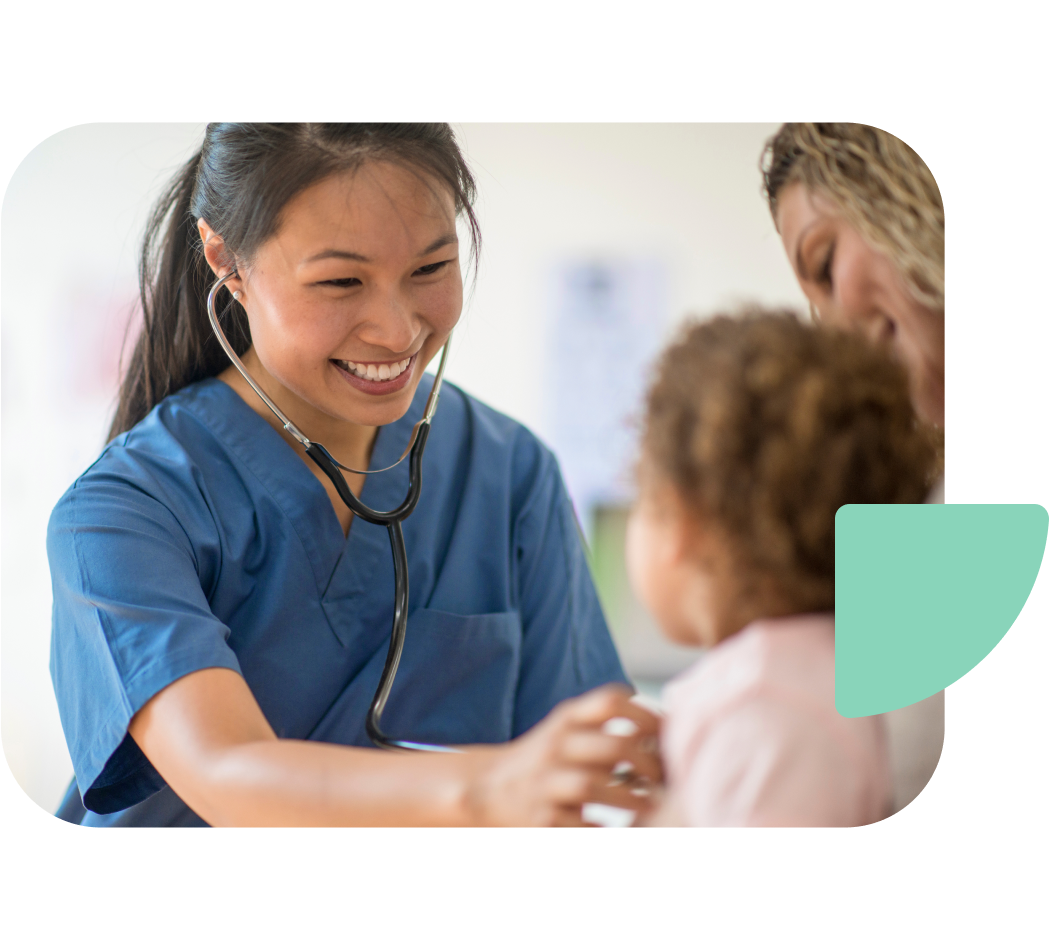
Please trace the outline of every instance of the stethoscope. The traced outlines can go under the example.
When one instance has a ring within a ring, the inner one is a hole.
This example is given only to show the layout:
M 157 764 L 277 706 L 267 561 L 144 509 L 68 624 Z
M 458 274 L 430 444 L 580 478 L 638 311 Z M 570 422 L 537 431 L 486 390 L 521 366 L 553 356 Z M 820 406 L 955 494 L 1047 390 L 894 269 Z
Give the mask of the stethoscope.
M 451 752 L 459 749 L 389 738 L 381 731 L 381 718 L 391 691 L 403 649 L 406 631 L 408 606 L 408 564 L 401 523 L 414 509 L 421 494 L 421 464 L 426 443 L 437 406 L 448 354 L 450 337 L 445 342 L 435 379 L 427 400 L 423 417 L 416 423 L 408 446 L 394 464 L 382 469 L 362 471 L 340 464 L 322 445 L 307 438 L 256 383 L 231 345 L 221 327 L 215 308 L 215 299 L 218 291 L 238 273 L 234 270 L 216 281 L 208 294 L 207 307 L 210 322 L 218 340 L 232 363 L 255 392 L 281 422 L 285 430 L 297 441 L 331 481 L 343 501 L 355 515 L 370 523 L 387 526 L 393 556 L 395 587 L 394 612 L 390 643 L 381 677 L 366 719 L 367 734 L 376 746 L 389 749 Z M 395 467 L 409 455 L 409 486 L 403 502 L 393 510 L 382 512 L 367 507 L 350 489 L 341 471 L 367 475 L 383 473 Z

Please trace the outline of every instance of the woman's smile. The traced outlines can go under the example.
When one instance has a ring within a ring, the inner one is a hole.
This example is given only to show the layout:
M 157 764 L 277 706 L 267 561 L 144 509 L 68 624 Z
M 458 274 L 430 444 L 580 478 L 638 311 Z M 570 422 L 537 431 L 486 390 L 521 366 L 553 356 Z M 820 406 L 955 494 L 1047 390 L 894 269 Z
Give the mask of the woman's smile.
M 347 360 L 330 359 L 330 362 L 344 379 L 357 390 L 372 395 L 383 395 L 402 390 L 412 379 L 418 352 L 410 357 L 398 361 L 376 362 L 355 362 Z

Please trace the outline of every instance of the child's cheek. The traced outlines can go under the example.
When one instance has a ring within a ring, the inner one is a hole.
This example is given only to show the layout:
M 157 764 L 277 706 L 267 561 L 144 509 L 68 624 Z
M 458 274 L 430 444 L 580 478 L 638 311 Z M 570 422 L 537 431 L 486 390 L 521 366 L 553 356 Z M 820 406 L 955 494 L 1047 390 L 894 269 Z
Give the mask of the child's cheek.
M 627 525 L 626 548 L 626 559 L 628 575 L 635 591 L 641 601 L 661 625 L 665 626 L 674 605 L 669 580 L 669 572 L 672 566 L 668 561 L 668 545 L 665 530 L 641 509 L 636 509 L 631 515 Z
M 627 571 L 631 586 L 644 605 L 651 610 L 649 585 L 650 539 L 649 534 L 650 528 L 644 515 L 635 507 L 631 512 L 628 519 L 625 542 L 625 556 Z

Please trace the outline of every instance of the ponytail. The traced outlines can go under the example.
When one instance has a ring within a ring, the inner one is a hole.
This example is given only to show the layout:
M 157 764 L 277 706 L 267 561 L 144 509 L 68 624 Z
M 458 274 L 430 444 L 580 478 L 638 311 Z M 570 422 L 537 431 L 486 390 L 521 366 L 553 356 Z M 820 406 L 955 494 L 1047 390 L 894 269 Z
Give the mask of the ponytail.
M 163 399 L 194 382 L 219 374 L 229 363 L 211 329 L 206 308 L 206 296 L 215 277 L 204 256 L 191 205 L 202 155 L 199 151 L 181 170 L 153 208 L 146 229 L 138 270 L 142 326 L 120 387 L 118 404 L 108 435 L 109 440 L 137 424 Z M 234 318 L 226 323 L 227 336 L 239 355 L 250 346 L 250 333 L 244 312 L 236 305 Z

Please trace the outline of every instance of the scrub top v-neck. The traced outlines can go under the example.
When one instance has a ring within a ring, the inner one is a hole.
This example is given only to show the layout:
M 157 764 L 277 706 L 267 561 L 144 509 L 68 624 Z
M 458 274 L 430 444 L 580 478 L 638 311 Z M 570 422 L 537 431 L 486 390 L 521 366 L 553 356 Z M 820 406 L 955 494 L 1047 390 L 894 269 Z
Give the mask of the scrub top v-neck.
M 204 823 L 169 788 L 126 731 L 131 718 L 152 696 L 183 675 L 208 667 L 227 667 L 242 674 L 277 736 L 371 747 L 363 725 L 388 647 L 393 605 L 393 569 L 386 528 L 355 519 L 345 537 L 324 487 L 274 428 L 222 382 L 209 378 L 166 399 L 132 430 L 114 440 L 60 500 L 48 526 L 48 549 L 54 594 L 51 672 L 76 778 L 62 812 L 91 825 L 191 825 Z M 424 457 L 422 499 L 403 526 L 409 561 L 410 593 L 407 641 L 382 726 L 396 738 L 450 744 L 501 742 L 522 734 L 562 700 L 609 681 L 625 681 L 587 569 L 574 515 L 553 456 L 528 430 L 446 383 Z M 424 379 L 406 416 L 378 431 L 371 466 L 392 465 L 406 444 L 430 388 Z M 408 473 L 406 465 L 366 479 L 361 499 L 376 510 L 394 508 L 404 496 Z

